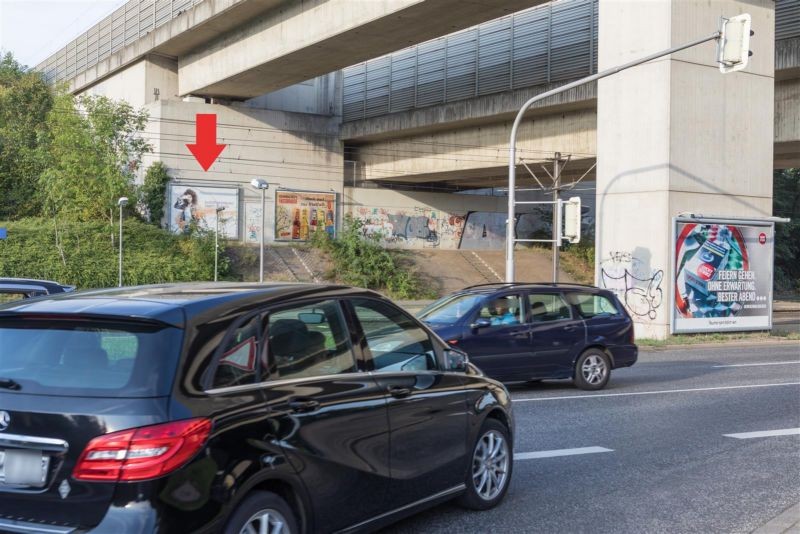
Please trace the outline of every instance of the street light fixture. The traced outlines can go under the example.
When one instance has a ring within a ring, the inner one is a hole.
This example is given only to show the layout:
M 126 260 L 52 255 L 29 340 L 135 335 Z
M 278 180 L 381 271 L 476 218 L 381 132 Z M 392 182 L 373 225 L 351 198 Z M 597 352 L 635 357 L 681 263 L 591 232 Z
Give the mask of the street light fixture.
M 268 189 L 269 185 L 267 181 L 261 178 L 254 178 L 250 183 L 253 188 L 260 190 L 262 195 L 261 200 L 261 222 L 260 245 L 260 257 L 259 282 L 263 284 L 264 274 L 264 262 L 265 218 L 265 200 L 266 190 Z
M 118 286 L 122 288 L 123 282 L 123 207 L 128 204 L 128 197 L 121 197 L 118 199 L 119 213 L 119 256 L 118 279 Z
M 220 222 L 220 213 L 225 210 L 225 206 L 218 206 L 216 209 L 216 217 L 215 240 L 215 244 L 214 267 L 214 281 L 217 282 L 218 280 L 218 254 L 219 250 L 218 241 Z

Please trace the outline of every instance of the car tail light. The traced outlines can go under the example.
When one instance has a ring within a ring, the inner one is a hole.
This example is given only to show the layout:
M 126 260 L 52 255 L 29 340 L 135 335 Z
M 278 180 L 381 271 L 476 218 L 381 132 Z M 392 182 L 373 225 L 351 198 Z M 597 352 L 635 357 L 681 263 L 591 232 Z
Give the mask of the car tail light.
M 210 432 L 211 421 L 204 418 L 197 418 L 115 432 L 96 437 L 89 442 L 81 455 L 73 472 L 73 477 L 78 480 L 93 481 L 138 481 L 150 479 L 165 475 L 182 466 L 202 448 Z
M 459 342 L 459 340 L 457 339 L 451 339 L 447 341 L 448 344 L 453 345 L 457 345 Z
M 629 343 L 631 344 L 635 344 L 635 329 L 633 324 L 631 324 L 630 327 L 630 338 Z

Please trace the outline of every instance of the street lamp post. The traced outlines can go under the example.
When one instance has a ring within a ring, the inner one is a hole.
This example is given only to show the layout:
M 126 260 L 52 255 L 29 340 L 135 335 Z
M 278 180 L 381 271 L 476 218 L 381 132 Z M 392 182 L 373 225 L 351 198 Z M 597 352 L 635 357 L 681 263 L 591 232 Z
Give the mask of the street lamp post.
M 218 254 L 219 250 L 218 241 L 220 224 L 220 216 L 221 212 L 225 210 L 225 206 L 218 206 L 216 209 L 215 241 L 214 268 L 214 281 L 217 282 L 218 280 Z
M 123 287 L 123 207 L 128 204 L 128 197 L 121 197 L 118 199 L 119 213 L 119 255 L 118 278 L 118 286 Z
M 251 182 L 251 186 L 261 191 L 261 221 L 260 244 L 260 257 L 259 282 L 263 284 L 264 274 L 264 257 L 265 235 L 265 200 L 266 190 L 268 189 L 269 185 L 266 180 L 259 178 L 254 178 Z

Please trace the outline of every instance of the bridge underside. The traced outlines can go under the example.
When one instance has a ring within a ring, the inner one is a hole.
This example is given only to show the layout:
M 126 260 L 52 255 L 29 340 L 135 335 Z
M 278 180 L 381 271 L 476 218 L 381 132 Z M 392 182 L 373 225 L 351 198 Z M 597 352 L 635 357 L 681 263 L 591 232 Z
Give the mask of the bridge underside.
M 359 2 L 359 9 L 353 9 L 350 0 L 318 0 L 309 2 L 293 2 L 285 4 L 263 16 L 254 18 L 250 23 L 215 38 L 196 52 L 179 56 L 179 95 L 191 94 L 233 99 L 248 99 L 423 41 L 539 4 L 545 0 L 469 0 L 404 0 Z

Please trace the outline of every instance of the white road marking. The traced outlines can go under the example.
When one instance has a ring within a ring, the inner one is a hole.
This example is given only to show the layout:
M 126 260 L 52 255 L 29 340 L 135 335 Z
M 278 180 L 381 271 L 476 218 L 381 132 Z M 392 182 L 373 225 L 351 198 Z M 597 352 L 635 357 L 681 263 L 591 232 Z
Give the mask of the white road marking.
M 582 395 L 574 395 L 554 397 L 525 398 L 517 399 L 511 399 L 515 402 L 528 402 L 579 399 L 627 396 L 648 395 L 689 392 L 696 392 L 753 388 L 789 386 L 799 386 L 800 382 L 790 382 L 786 383 L 779 383 L 761 384 L 699 388 L 649 391 L 639 392 L 617 393 Z
M 514 455 L 514 460 L 522 460 L 546 458 L 555 457 L 577 455 L 589 454 L 607 452 L 612 452 L 614 450 L 596 446 L 591 447 L 553 450 L 532 452 L 518 453 Z
M 783 365 L 800 364 L 800 361 L 786 361 L 784 362 L 772 362 L 758 363 L 738 364 L 716 365 L 711 367 L 719 368 L 736 367 L 764 366 L 775 365 Z
M 728 434 L 722 435 L 725 437 L 729 437 L 737 439 L 745 439 L 765 437 L 783 436 L 792 435 L 800 435 L 800 428 L 791 428 L 787 429 L 783 429 L 767 431 L 759 431 L 742 433 Z

